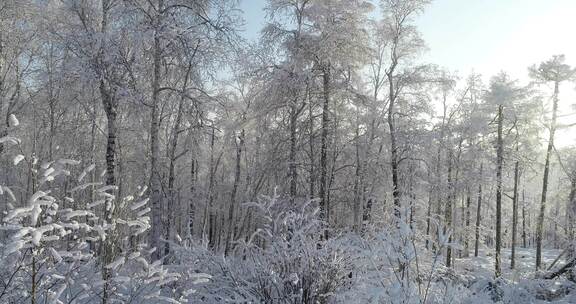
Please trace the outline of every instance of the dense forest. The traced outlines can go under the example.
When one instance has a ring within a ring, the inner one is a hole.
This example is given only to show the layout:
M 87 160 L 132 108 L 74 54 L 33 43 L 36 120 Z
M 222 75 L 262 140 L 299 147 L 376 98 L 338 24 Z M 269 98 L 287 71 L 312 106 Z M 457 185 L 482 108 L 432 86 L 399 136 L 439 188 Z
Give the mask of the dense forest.
M 559 145 L 559 133 L 576 127 L 568 118 L 576 111 L 576 100 L 560 98 L 576 88 L 576 69 L 565 61 L 576 54 L 551 54 L 540 62 L 527 62 L 523 82 L 504 72 L 495 75 L 459 74 L 422 59 L 427 47 L 415 21 L 432 3 L 428 0 L 266 0 L 266 24 L 254 41 L 243 36 L 245 14 L 236 0 L 0 0 L 0 303 L 518 303 L 576 303 L 576 143 Z

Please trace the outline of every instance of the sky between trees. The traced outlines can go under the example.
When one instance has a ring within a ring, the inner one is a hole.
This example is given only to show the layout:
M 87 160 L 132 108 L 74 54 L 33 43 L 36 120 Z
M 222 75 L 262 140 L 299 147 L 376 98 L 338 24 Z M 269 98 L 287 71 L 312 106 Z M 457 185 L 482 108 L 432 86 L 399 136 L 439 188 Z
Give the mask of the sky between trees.
M 429 49 L 422 55 L 422 61 L 438 64 L 461 75 L 466 75 L 473 71 L 481 74 L 486 84 L 491 76 L 503 71 L 524 83 L 530 82 L 526 66 L 549 59 L 550 54 L 566 54 L 566 64 L 576 65 L 576 39 L 565 39 L 573 35 L 573 30 L 576 26 L 573 15 L 576 10 L 576 1 L 566 0 L 435 0 L 415 21 Z M 266 23 L 265 0 L 242 0 L 240 6 L 244 13 L 245 21 L 243 36 L 252 40 L 258 39 L 261 28 Z M 576 118 L 576 110 L 570 107 L 576 96 L 572 83 L 567 83 L 561 92 L 559 110 L 560 114 L 559 123 L 568 123 Z M 571 135 L 570 130 L 558 130 L 557 147 L 566 147 L 576 143 L 576 137 Z M 377 10 L 372 14 L 379 14 Z

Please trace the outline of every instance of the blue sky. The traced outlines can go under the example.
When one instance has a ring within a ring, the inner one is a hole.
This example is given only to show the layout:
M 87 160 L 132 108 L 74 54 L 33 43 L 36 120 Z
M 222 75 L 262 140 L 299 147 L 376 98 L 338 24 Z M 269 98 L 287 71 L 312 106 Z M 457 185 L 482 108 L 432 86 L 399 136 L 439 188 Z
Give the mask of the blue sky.
M 472 68 L 486 76 L 494 74 L 501 70 L 507 71 L 515 77 L 522 79 L 526 77 L 526 66 L 546 59 L 555 54 L 565 53 L 572 63 L 576 58 L 576 42 L 574 37 L 576 5 L 575 0 L 436 0 L 420 18 L 418 24 L 430 49 L 425 58 L 430 61 L 467 74 Z
M 423 62 L 434 63 L 456 72 L 463 77 L 473 71 L 481 73 L 485 80 L 500 71 L 504 71 L 525 83 L 528 81 L 527 67 L 547 59 L 556 54 L 566 54 L 568 63 L 576 67 L 576 0 L 435 0 L 416 21 L 429 49 L 422 59 Z M 260 30 L 266 19 L 264 8 L 266 0 L 242 0 L 241 7 L 245 14 L 246 24 L 244 35 L 250 39 L 256 39 Z M 574 112 L 568 105 L 576 103 L 574 84 L 567 84 L 562 89 L 560 111 L 566 114 Z M 567 144 L 576 144 L 576 138 L 563 131 L 560 139 Z M 565 122 L 576 122 L 576 114 L 564 118 Z
M 553 54 L 565 53 L 571 63 L 576 59 L 576 21 L 576 0 L 435 0 L 417 20 L 420 29 L 430 49 L 424 56 L 423 60 L 466 74 L 474 70 L 488 77 L 503 69 L 518 78 L 525 78 L 527 66 L 548 58 Z M 266 0 L 242 0 L 241 7 L 245 14 L 246 24 L 244 35 L 251 39 L 257 38 L 259 30 L 267 20 L 263 10 Z

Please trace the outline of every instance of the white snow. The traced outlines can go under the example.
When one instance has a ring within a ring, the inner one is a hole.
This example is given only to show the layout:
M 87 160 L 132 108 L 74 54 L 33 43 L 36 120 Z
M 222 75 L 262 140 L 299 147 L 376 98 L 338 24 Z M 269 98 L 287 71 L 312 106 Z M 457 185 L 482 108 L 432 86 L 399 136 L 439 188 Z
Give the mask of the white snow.
M 18 124 L 20 124 L 18 119 L 17 118 L 14 114 L 10 114 L 8 120 L 9 122 L 9 126 L 11 127 L 15 127 L 20 125 Z
M 17 165 L 23 160 L 25 159 L 24 155 L 18 154 L 20 155 L 15 156 L 13 160 L 13 164 L 16 166 Z

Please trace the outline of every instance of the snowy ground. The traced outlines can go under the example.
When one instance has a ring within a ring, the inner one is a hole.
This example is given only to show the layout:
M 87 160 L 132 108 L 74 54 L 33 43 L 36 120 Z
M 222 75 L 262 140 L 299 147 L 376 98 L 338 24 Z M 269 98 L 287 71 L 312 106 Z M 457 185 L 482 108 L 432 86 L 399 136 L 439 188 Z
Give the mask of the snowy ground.
M 481 250 L 478 257 L 457 258 L 455 264 L 454 271 L 468 289 L 472 291 L 472 295 L 458 303 L 509 303 L 513 304 L 520 303 L 554 303 L 559 304 L 576 303 L 575 284 L 562 277 L 552 280 L 537 279 L 535 275 L 535 249 L 517 248 L 516 265 L 514 270 L 510 269 L 510 249 L 502 249 L 502 278 L 494 281 L 494 250 Z M 561 250 L 549 249 L 543 249 L 543 272 L 548 272 L 548 268 L 561 252 Z M 555 270 L 561 267 L 567 262 L 561 257 L 551 269 Z
M 502 249 L 502 274 L 503 278 L 513 281 L 533 277 L 535 268 L 536 252 L 535 248 L 517 248 L 516 253 L 516 267 L 514 270 L 510 269 L 510 263 L 511 249 Z M 492 277 L 494 274 L 494 250 L 479 250 L 479 257 L 473 257 L 473 252 L 471 257 L 467 258 L 457 258 L 455 265 L 457 271 L 472 275 L 478 277 Z M 561 251 L 556 249 L 543 249 L 543 269 L 547 269 L 550 264 L 557 258 Z M 560 259 L 553 268 L 557 268 L 565 263 L 565 259 Z

